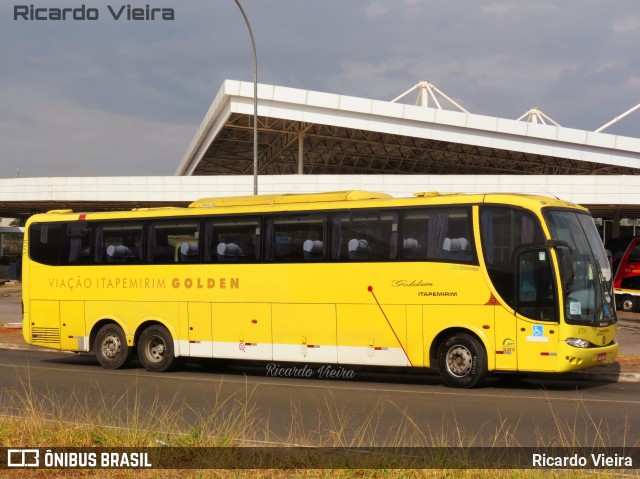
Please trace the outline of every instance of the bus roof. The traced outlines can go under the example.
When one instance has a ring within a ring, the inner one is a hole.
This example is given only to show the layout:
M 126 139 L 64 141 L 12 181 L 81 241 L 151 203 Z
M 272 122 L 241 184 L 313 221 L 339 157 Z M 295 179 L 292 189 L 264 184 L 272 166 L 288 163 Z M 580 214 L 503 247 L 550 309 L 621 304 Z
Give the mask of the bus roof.
M 456 193 L 418 192 L 412 197 L 395 198 L 387 194 L 360 190 L 335 191 L 334 192 L 299 194 L 272 194 L 248 196 L 202 198 L 190 204 L 188 208 L 175 207 L 142 208 L 125 211 L 99 212 L 74 212 L 70 210 L 53 210 L 43 215 L 35 215 L 32 219 L 42 221 L 43 216 L 48 216 L 51 221 L 55 215 L 55 221 L 63 221 L 93 219 L 107 219 L 123 217 L 136 217 L 145 218 L 171 216 L 193 216 L 201 214 L 207 209 L 212 213 L 242 213 L 309 209 L 318 210 L 334 208 L 363 208 L 375 206 L 379 207 L 462 204 L 507 204 L 534 209 L 546 207 L 586 209 L 576 204 L 551 197 L 508 193 L 493 193 L 489 194 L 475 193 L 470 194 Z M 341 201 L 349 204 L 340 205 Z
M 389 199 L 393 197 L 384 193 L 371 192 L 359 190 L 342 191 L 318 193 L 298 194 L 279 194 L 263 195 L 203 198 L 194 202 L 189 205 L 189 208 L 223 206 L 245 206 L 260 205 L 281 204 L 323 202 L 348 201 L 375 199 Z

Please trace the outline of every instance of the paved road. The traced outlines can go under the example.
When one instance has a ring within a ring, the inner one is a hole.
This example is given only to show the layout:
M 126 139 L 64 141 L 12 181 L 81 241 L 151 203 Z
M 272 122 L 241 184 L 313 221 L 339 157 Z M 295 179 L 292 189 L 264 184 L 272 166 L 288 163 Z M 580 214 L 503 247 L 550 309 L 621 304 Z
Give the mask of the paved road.
M 626 313 L 618 312 L 618 330 L 619 352 L 620 355 L 631 356 L 640 356 L 640 313 Z
M 424 374 L 397 375 L 356 371 L 356 377 L 348 381 L 317 379 L 310 379 L 270 377 L 266 364 L 209 369 L 194 365 L 175 373 L 153 374 L 136 367 L 127 370 L 109 371 L 101 369 L 93 356 L 42 352 L 0 351 L 0 405 L 3 414 L 23 415 L 28 404 L 36 403 L 36 409 L 53 416 L 75 421 L 116 425 L 136 424 L 159 432 L 192 430 L 199 425 L 212 434 L 258 441 L 282 442 L 290 444 L 344 446 L 365 445 L 519 445 L 524 446 L 579 445 L 636 446 L 640 444 L 640 384 L 584 382 L 538 378 L 507 385 L 491 379 L 484 388 L 473 390 L 453 390 L 442 386 L 438 377 Z

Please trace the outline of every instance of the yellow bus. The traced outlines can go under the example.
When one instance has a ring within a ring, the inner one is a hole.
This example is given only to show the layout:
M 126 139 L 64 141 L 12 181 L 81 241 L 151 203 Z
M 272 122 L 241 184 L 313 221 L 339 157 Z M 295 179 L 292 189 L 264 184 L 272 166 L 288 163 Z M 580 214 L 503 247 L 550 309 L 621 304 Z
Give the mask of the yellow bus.
M 32 216 L 26 226 L 23 267 L 24 337 L 28 344 L 69 351 L 93 351 L 103 368 L 125 368 L 135 353 L 148 371 L 174 370 L 185 358 L 222 358 L 287 363 L 418 367 L 437 369 L 446 386 L 474 387 L 490 372 L 564 372 L 614 362 L 618 350 L 611 269 L 591 216 L 580 206 L 553 198 L 510 194 L 453 194 L 419 193 L 405 199 L 360 190 L 328 193 L 268 195 L 201 199 L 184 208 L 156 208 L 117 212 L 79 213 L 62 209 Z

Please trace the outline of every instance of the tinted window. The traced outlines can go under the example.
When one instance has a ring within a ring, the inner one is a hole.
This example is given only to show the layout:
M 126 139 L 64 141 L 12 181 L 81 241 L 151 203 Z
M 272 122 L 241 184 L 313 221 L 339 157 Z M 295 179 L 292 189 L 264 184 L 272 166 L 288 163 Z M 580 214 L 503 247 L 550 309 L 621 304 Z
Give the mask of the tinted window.
M 556 320 L 556 300 L 552 269 L 546 249 L 523 250 L 518 256 L 518 293 L 517 312 L 531 319 L 552 321 Z
M 632 250 L 629 257 L 628 261 L 636 262 L 640 262 L 640 244 L 637 244 Z
M 79 221 L 66 224 L 64 228 L 65 232 L 63 239 L 62 263 L 74 265 L 91 264 L 91 229 L 88 223 Z
M 37 262 L 49 265 L 60 265 L 60 253 L 61 249 L 63 224 L 59 223 L 47 224 L 36 223 L 31 225 L 29 231 L 29 255 L 31 259 Z
M 326 245 L 326 215 L 308 214 L 290 214 L 268 219 L 267 224 L 267 246 L 266 259 L 277 262 L 289 262 L 320 261 L 325 259 Z
M 386 261 L 397 258 L 398 225 L 397 212 L 388 210 L 368 210 L 337 213 L 332 216 L 333 240 L 333 247 L 332 258 L 337 260 L 350 261 Z
M 257 262 L 260 258 L 260 239 L 261 235 L 260 220 L 256 218 L 224 218 L 209 221 L 205 223 L 205 240 L 206 250 L 204 260 L 210 262 Z
M 452 208 L 429 208 L 404 211 L 402 219 L 402 240 L 400 244 L 401 259 L 436 260 L 458 262 L 474 262 L 476 259 L 470 214 L 470 209 L 466 207 L 456 207 Z
M 527 211 L 509 207 L 493 206 L 483 206 L 481 210 L 481 228 L 483 252 L 488 272 L 496 290 L 510 306 L 514 307 L 514 278 L 513 253 L 519 246 L 544 242 L 544 237 L 538 221 L 534 215 Z
M 149 224 L 149 241 L 147 251 L 147 261 L 151 263 L 161 264 L 180 263 L 199 263 L 199 222 L 190 220 L 188 221 L 172 221 L 154 222 Z
M 142 259 L 142 250 L 143 224 L 140 222 L 114 222 L 112 223 L 102 223 L 97 225 L 95 229 L 96 239 L 94 246 L 96 261 L 100 263 L 113 264 L 130 264 L 141 263 Z

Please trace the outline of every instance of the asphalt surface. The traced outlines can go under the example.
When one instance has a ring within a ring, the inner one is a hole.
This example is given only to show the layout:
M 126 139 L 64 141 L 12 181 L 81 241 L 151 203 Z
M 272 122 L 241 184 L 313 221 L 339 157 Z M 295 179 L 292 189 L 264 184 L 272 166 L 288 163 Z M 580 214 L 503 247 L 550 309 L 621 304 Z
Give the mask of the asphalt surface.
M 580 378 L 569 380 L 563 375 L 531 376 L 513 383 L 489 377 L 480 389 L 458 390 L 445 387 L 437 375 L 420 372 L 402 373 L 357 370 L 353 379 L 344 380 L 273 377 L 266 374 L 267 363 L 224 366 L 187 365 L 182 371 L 166 373 L 148 373 L 136 361 L 127 369 L 103 370 L 92 355 L 0 350 L 0 401 L 6 414 L 20 416 L 25 414 L 25 397 L 29 397 L 29 407 L 35 407 L 43 417 L 64 418 L 71 422 L 127 427 L 135 411 L 136 424 L 171 445 L 171 434 L 197 430 L 212 437 L 232 437 L 246 445 L 278 444 L 312 446 L 514 446 L 528 447 L 585 445 L 617 447 L 640 444 L 640 384 L 587 380 Z

